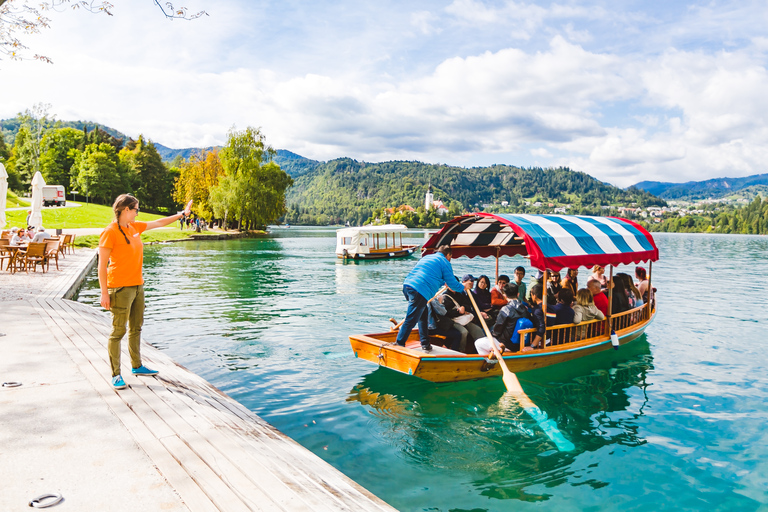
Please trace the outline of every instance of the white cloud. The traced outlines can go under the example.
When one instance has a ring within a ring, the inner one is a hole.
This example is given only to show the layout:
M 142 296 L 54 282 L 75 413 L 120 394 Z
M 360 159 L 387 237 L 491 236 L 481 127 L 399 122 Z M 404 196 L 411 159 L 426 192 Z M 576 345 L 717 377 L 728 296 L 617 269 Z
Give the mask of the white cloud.
M 414 159 L 471 165 L 490 163 L 565 165 L 622 186 L 646 179 L 673 181 L 761 173 L 768 154 L 768 72 L 765 64 L 768 42 L 763 36 L 746 37 L 743 46 L 728 50 L 697 47 L 687 51 L 669 47 L 660 52 L 626 53 L 617 48 L 598 50 L 600 32 L 590 29 L 579 20 L 605 20 L 609 23 L 648 23 L 649 13 L 604 12 L 600 9 L 556 4 L 545 6 L 512 2 L 492 5 L 472 0 L 456 0 L 444 10 L 433 4 L 383 20 L 360 20 L 361 12 L 338 22 L 348 29 L 361 25 L 360 32 L 345 33 L 327 46 L 314 47 L 315 39 L 301 39 L 304 30 L 326 40 L 337 34 L 321 30 L 330 20 L 316 20 L 309 14 L 305 25 L 259 10 L 261 39 L 240 44 L 254 33 L 252 12 L 232 0 L 220 2 L 210 19 L 191 23 L 163 21 L 149 1 L 108 18 L 86 15 L 63 16 L 36 42 L 57 64 L 2 62 L 0 117 L 9 117 L 40 101 L 51 103 L 59 119 L 93 119 L 135 136 L 142 133 L 170 147 L 202 146 L 223 142 L 229 127 L 261 126 L 271 144 L 318 160 L 345 156 L 367 160 Z M 511 33 L 493 50 L 481 27 L 501 26 L 504 32 L 525 33 L 536 47 L 519 47 Z M 371 39 L 364 38 L 371 25 L 381 26 Z M 286 26 L 294 30 L 290 39 L 279 38 Z M 690 32 L 688 17 L 677 32 Z M 690 16 L 712 19 L 709 13 L 695 12 Z M 541 34 L 550 34 L 542 45 Z M 461 24 L 472 26 L 462 33 Z

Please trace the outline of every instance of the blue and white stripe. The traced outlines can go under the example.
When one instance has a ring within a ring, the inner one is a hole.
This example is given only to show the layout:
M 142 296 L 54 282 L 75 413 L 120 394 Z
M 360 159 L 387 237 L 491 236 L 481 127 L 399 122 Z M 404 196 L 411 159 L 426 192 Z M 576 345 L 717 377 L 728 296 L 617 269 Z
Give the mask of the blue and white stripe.
M 498 214 L 497 216 L 522 228 L 537 244 L 545 257 L 579 256 L 613 254 L 624 254 L 656 250 L 644 233 L 631 224 L 615 219 L 602 217 L 513 214 Z

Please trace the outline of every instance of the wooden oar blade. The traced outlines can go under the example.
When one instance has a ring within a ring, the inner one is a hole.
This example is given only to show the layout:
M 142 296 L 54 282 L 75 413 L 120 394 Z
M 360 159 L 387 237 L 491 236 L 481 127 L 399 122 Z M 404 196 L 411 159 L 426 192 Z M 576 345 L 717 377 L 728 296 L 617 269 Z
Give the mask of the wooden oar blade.
M 505 371 L 507 372 L 503 372 L 503 381 L 509 393 L 510 393 L 516 397 L 525 396 L 525 394 L 518 379 L 516 375 L 510 371 Z
M 546 414 L 534 405 L 533 407 L 524 407 L 525 412 L 536 421 L 538 425 L 552 442 L 556 445 L 559 451 L 572 451 L 575 449 L 575 445 L 565 437 L 563 435 L 559 430 L 554 420 L 548 418 Z

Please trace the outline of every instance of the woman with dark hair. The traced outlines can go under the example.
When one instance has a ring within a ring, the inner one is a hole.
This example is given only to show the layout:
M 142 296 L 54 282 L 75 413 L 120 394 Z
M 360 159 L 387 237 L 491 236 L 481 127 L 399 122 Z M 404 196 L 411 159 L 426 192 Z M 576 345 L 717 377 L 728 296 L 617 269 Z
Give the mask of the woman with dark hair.
M 611 307 L 611 314 L 614 315 L 630 310 L 630 306 L 627 294 L 627 289 L 624 282 L 624 279 L 617 275 L 613 277 L 613 289 L 611 294 L 612 298 Z
M 144 231 L 169 225 L 184 215 L 189 215 L 192 201 L 188 203 L 184 212 L 150 222 L 135 221 L 139 211 L 139 201 L 129 193 L 118 196 L 113 205 L 115 221 L 107 226 L 101 234 L 99 242 L 99 252 L 98 275 L 101 292 L 100 304 L 112 313 L 112 332 L 107 343 L 112 373 L 112 384 L 115 389 L 122 389 L 126 387 L 120 368 L 120 345 L 128 324 L 128 341 L 133 375 L 150 376 L 159 373 L 142 365 L 140 353 L 140 338 L 144 312 L 144 297 L 142 269 L 143 259 L 143 246 L 140 236 Z
M 493 308 L 492 302 L 490 281 L 487 275 L 481 275 L 478 279 L 474 288 L 472 291 L 474 298 L 480 311 L 484 312 L 490 315 Z

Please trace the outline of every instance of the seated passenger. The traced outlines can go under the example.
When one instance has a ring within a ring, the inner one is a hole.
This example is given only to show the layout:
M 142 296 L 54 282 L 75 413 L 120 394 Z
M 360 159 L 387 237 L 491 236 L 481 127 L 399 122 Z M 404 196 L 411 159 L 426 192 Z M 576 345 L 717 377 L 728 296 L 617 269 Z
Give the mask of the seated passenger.
M 573 294 L 569 288 L 564 288 L 559 292 L 556 304 L 552 308 L 548 310 L 547 315 L 549 317 L 550 311 L 554 314 L 553 318 L 548 318 L 548 325 L 565 325 L 574 323 L 574 311 L 571 306 L 573 302 Z
M 549 270 L 549 280 L 547 284 L 547 303 L 548 307 L 556 305 L 557 300 L 557 296 L 562 288 L 560 284 L 561 280 L 559 271 Z
M 625 273 L 620 273 L 616 275 L 623 281 L 627 296 L 630 308 L 631 309 L 642 306 L 644 302 L 642 296 L 637 288 L 634 284 L 632 280 L 631 276 Z
M 594 279 L 590 279 L 587 283 L 587 287 L 593 296 L 593 301 L 596 307 L 604 316 L 608 316 L 608 298 L 606 294 L 602 292 L 601 285 L 599 281 Z
M 481 275 L 477 281 L 475 287 L 472 291 L 475 302 L 482 313 L 485 313 L 484 319 L 489 320 L 493 317 L 492 310 L 493 308 L 490 288 L 490 279 L 485 275 Z
M 614 288 L 611 294 L 612 299 L 611 308 L 611 314 L 614 315 L 627 311 L 630 309 L 629 301 L 623 279 L 614 276 L 612 283 L 608 284 Z
M 569 268 L 566 272 L 565 278 L 561 281 L 561 288 L 563 289 L 567 288 L 571 290 L 572 298 L 576 293 L 578 289 L 578 268 Z
M 514 273 L 515 278 L 514 283 L 518 285 L 518 299 L 522 302 L 526 302 L 526 297 L 528 296 L 526 284 L 523 281 L 526 272 L 524 267 L 520 266 L 515 268 Z
M 594 265 L 592 268 L 592 273 L 587 280 L 592 279 L 596 280 L 600 283 L 601 289 L 606 289 L 608 280 L 606 276 L 604 275 L 605 271 L 604 267 L 600 265 Z
M 530 347 L 534 349 L 544 347 L 546 334 L 546 324 L 544 314 L 542 309 L 543 297 L 543 286 L 539 285 L 536 285 L 531 288 L 530 292 L 531 304 L 533 309 L 531 319 L 536 330 L 533 334 L 533 338 Z
M 532 306 L 530 298 L 530 292 L 533 287 L 538 284 L 543 286 L 543 280 L 544 272 L 539 270 L 536 275 L 537 276 L 532 276 L 528 284 L 526 293 L 525 294 L 525 302 Z
M 447 311 L 441 302 L 446 298 L 444 294 L 428 303 L 428 331 L 431 344 L 442 345 L 452 350 L 459 351 L 463 351 L 464 347 L 461 346 L 462 336 L 460 332 L 454 328 L 454 322 L 446 316 Z
M 635 274 L 638 280 L 638 282 L 636 286 L 638 289 L 645 304 L 648 302 L 648 288 L 649 284 L 647 278 L 646 270 L 642 267 L 638 266 L 635 271 Z
M 527 309 L 517 298 L 519 291 L 517 285 L 513 283 L 504 286 L 504 294 L 508 302 L 500 311 L 494 324 L 492 330 L 492 337 L 504 346 L 507 346 L 514 334 L 518 319 L 528 317 L 528 313 Z M 475 340 L 475 346 L 479 355 L 488 355 L 492 350 L 491 342 L 486 336 Z
M 504 286 L 510 282 L 508 275 L 499 275 L 496 281 L 495 285 L 491 291 L 491 302 L 492 306 L 498 310 L 507 305 L 508 301 L 505 296 L 503 292 Z
M 576 299 L 576 304 L 573 308 L 574 314 L 573 323 L 578 324 L 596 319 L 599 320 L 605 320 L 605 315 L 596 306 L 594 302 L 592 292 L 587 289 L 581 289 L 577 292 Z M 583 326 L 578 333 L 578 339 L 583 339 L 595 336 L 601 332 L 594 328 L 590 329 L 589 326 Z
M 443 303 L 446 308 L 448 317 L 454 319 L 454 328 L 458 330 L 462 336 L 462 346 L 473 353 L 474 349 L 474 340 L 478 339 L 484 336 L 483 328 L 472 322 L 467 323 L 463 325 L 455 321 L 455 319 L 468 313 L 475 313 L 466 293 L 458 293 L 450 290 L 445 294 L 446 299 Z M 462 279 L 462 284 L 466 286 L 467 281 L 474 282 L 474 277 L 467 273 Z M 473 343 L 467 343 L 468 340 Z

